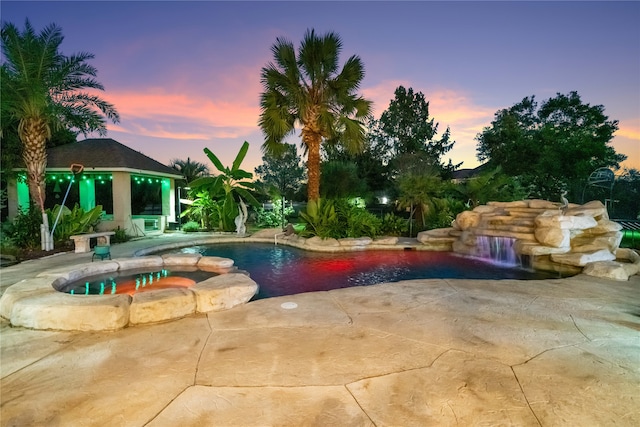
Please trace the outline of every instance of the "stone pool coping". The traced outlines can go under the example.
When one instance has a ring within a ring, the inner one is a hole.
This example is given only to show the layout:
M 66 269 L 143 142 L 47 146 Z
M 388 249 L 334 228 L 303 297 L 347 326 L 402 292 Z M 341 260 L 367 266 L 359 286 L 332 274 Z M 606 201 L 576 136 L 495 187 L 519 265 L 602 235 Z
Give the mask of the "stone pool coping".
M 128 326 L 174 320 L 194 314 L 225 310 L 247 302 L 258 292 L 258 284 L 249 278 L 247 274 L 234 270 L 234 261 L 226 258 L 196 254 L 157 254 L 161 252 L 190 246 L 220 243 L 277 243 L 309 250 L 325 252 L 341 252 L 368 249 L 394 249 L 443 250 L 447 248 L 406 242 L 396 237 L 378 239 L 362 238 L 331 239 L 303 238 L 296 235 L 284 236 L 280 229 L 267 229 L 250 236 L 224 236 L 195 237 L 190 240 L 152 246 L 135 251 L 132 258 L 115 258 L 109 261 L 92 262 L 50 269 L 31 279 L 26 279 L 8 287 L 0 299 L 0 317 L 8 319 L 11 325 L 39 330 L 90 331 L 118 330 Z M 190 288 L 162 289 L 130 295 L 73 295 L 57 291 L 68 283 L 87 277 L 121 270 L 145 268 L 160 268 L 164 266 L 196 266 L 201 269 L 215 272 L 219 275 L 198 283 Z
M 57 268 L 38 274 L 36 278 L 23 280 L 9 287 L 0 298 L 0 316 L 10 321 L 11 325 L 41 330 L 90 331 L 116 330 L 132 325 L 161 322 L 181 318 L 193 314 L 224 310 L 249 301 L 258 292 L 258 285 L 244 273 L 238 271 L 233 265 L 234 261 L 227 258 L 206 256 L 198 254 L 167 254 L 115 259 L 103 262 L 93 262 Z M 130 296 L 125 294 L 109 295 L 73 295 L 58 291 L 68 283 L 90 276 L 131 269 L 177 267 L 192 267 L 219 274 L 187 288 L 161 289 L 143 292 Z
M 447 243 L 439 241 L 426 244 L 413 239 L 403 239 L 398 237 L 329 239 L 305 238 L 295 235 L 285 236 L 280 229 L 266 229 L 249 236 L 202 237 L 195 235 L 188 240 L 151 246 L 133 252 L 134 258 L 116 258 L 110 261 L 94 262 L 50 269 L 39 274 L 35 278 L 23 280 L 8 287 L 0 299 L 0 316 L 10 321 L 12 325 L 33 329 L 79 331 L 115 330 L 134 325 L 167 321 L 188 316 L 192 314 L 224 310 L 246 303 L 256 294 L 259 286 L 245 274 L 235 271 L 234 261 L 227 258 L 202 256 L 198 253 L 157 255 L 160 252 L 198 245 L 222 243 L 276 243 L 318 252 L 344 252 L 358 250 L 406 250 L 449 251 Z M 65 284 L 86 277 L 119 270 L 152 267 L 161 267 L 165 265 L 202 266 L 220 274 L 190 288 L 154 290 L 134 295 L 71 295 L 56 291 Z M 640 271 L 640 256 L 634 251 L 619 249 L 616 255 L 627 262 L 599 262 L 584 270 L 584 274 L 624 281 Z M 620 275 L 613 274 L 622 271 Z

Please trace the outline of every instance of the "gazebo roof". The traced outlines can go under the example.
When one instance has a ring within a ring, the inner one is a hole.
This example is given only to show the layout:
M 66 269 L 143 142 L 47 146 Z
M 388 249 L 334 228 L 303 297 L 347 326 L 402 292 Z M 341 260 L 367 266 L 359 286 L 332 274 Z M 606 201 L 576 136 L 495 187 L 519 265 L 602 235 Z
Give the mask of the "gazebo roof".
M 168 175 L 177 179 L 181 178 L 181 174 L 174 169 L 167 166 L 110 138 L 92 138 L 74 143 L 53 147 L 47 150 L 47 169 L 62 169 L 69 170 L 70 164 L 82 164 L 86 170 L 128 170 L 132 172 Z

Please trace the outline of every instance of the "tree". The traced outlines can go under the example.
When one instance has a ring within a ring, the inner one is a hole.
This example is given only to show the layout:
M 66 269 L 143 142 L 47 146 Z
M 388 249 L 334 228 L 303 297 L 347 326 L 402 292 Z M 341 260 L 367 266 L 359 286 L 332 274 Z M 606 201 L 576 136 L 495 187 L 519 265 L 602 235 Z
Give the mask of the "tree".
M 613 206 L 610 214 L 612 218 L 629 219 L 635 219 L 640 220 L 640 171 L 637 169 L 625 169 L 622 174 L 616 178 L 613 188 Z
M 408 208 L 410 213 L 410 237 L 413 231 L 412 222 L 415 214 L 418 221 L 418 228 L 422 230 L 426 224 L 426 218 L 429 213 L 434 207 L 434 199 L 438 197 L 444 191 L 445 187 L 439 175 L 438 171 L 435 167 L 431 167 L 418 171 L 413 171 L 403 174 L 398 177 L 397 182 L 399 193 L 398 208 Z
M 366 197 L 376 195 L 390 197 L 393 185 L 390 179 L 390 173 L 389 162 L 391 158 L 392 147 L 389 141 L 380 130 L 379 122 L 372 117 L 366 119 L 366 138 L 361 151 L 357 153 L 349 153 L 344 147 L 333 145 L 326 145 L 322 147 L 323 177 L 325 173 L 324 162 L 338 162 L 354 164 L 357 170 L 357 175 L 364 185 L 359 187 L 360 196 Z M 321 179 L 322 185 L 327 185 L 326 180 Z
M 332 199 L 358 197 L 362 197 L 367 190 L 365 182 L 358 177 L 358 172 L 357 167 L 354 163 L 339 161 L 322 162 L 321 188 L 322 198 L 327 199 Z
M 383 112 L 380 118 L 380 129 L 385 136 L 392 141 L 393 153 L 396 160 L 407 155 L 421 155 L 428 163 L 444 168 L 440 163 L 441 156 L 451 150 L 455 142 L 450 140 L 450 131 L 448 127 L 440 140 L 433 139 L 437 134 L 438 123 L 434 123 L 434 119 L 429 117 L 429 103 L 425 99 L 424 94 L 420 92 L 414 93 L 413 88 L 405 89 L 402 85 L 395 89 L 395 97 L 390 103 L 388 109 Z
M 27 18 L 24 31 L 20 32 L 12 23 L 3 23 L 1 32 L 3 61 L 0 71 L 1 118 L 8 118 L 7 124 L 3 123 L 0 135 L 4 134 L 4 126 L 17 126 L 17 133 L 22 146 L 22 157 L 27 173 L 27 181 L 31 200 L 39 207 L 43 221 L 43 249 L 53 249 L 53 242 L 49 235 L 48 219 L 45 210 L 45 174 L 47 162 L 46 148 L 53 131 L 60 129 L 76 130 L 84 134 L 96 131 L 101 135 L 106 135 L 105 116 L 115 122 L 119 122 L 119 115 L 113 106 L 99 97 L 84 91 L 85 89 L 104 90 L 103 86 L 96 80 L 97 70 L 86 62 L 94 57 L 91 53 L 82 52 L 68 56 L 62 55 L 59 49 L 64 38 L 61 29 L 54 24 L 48 26 L 37 35 Z
M 186 183 L 189 183 L 200 177 L 209 176 L 209 171 L 208 167 L 204 164 L 200 162 L 196 161 L 192 161 L 188 156 L 186 160 L 176 159 L 171 159 L 169 166 L 179 172 L 183 176 Z
M 285 146 L 283 151 L 280 155 L 265 153 L 262 158 L 263 164 L 256 167 L 254 171 L 264 185 L 268 188 L 275 188 L 279 196 L 283 196 L 291 200 L 300 186 L 304 176 L 304 169 L 301 163 L 301 158 L 298 156 L 296 146 L 292 144 L 284 144 Z
M 82 91 L 86 89 L 104 90 L 103 86 L 96 80 L 97 70 L 86 62 L 95 56 L 89 53 L 82 52 L 68 56 L 62 55 L 59 49 L 64 38 L 61 29 L 54 24 L 48 26 L 37 35 L 27 18 L 24 31 L 20 31 L 11 23 L 3 23 L 1 35 L 4 60 L 1 70 L 2 117 L 11 117 L 9 124 L 17 123 L 17 132 L 22 145 L 22 156 L 27 172 L 27 181 L 31 197 L 44 215 L 46 154 L 46 144 L 54 130 L 62 128 L 75 129 L 84 134 L 96 131 L 102 135 L 106 134 L 105 116 L 115 122 L 119 120 L 118 113 L 112 105 L 95 95 Z
M 313 29 L 306 32 L 297 54 L 292 43 L 279 37 L 271 48 L 275 60 L 261 70 L 261 80 L 264 90 L 260 98 L 261 108 L 259 124 L 266 139 L 262 147 L 265 153 L 276 154 L 284 150 L 283 139 L 295 132 L 296 123 L 301 127 L 301 139 L 307 155 L 308 200 L 318 200 L 320 192 L 320 148 L 322 144 L 342 144 L 352 152 L 360 151 L 365 138 L 362 120 L 370 114 L 371 102 L 356 94 L 364 75 L 364 68 L 359 57 L 352 55 L 338 71 L 339 55 L 342 49 L 342 41 L 336 33 L 330 32 L 323 36 L 318 36 Z
M 618 120 L 611 120 L 606 116 L 602 105 L 591 106 L 582 102 L 578 93 L 574 91 L 566 95 L 558 93 L 555 98 L 544 101 L 539 108 L 534 96 L 524 98 L 521 102 L 507 109 L 499 110 L 490 126 L 485 128 L 476 138 L 478 142 L 477 156 L 479 160 L 488 162 L 491 169 L 500 165 L 506 174 L 519 177 L 523 185 L 529 188 L 531 195 L 556 200 L 562 190 L 571 190 L 570 199 L 577 200 L 584 184 L 590 173 L 600 167 L 612 167 L 617 169 L 626 156 L 617 153 L 609 144 L 618 126 Z

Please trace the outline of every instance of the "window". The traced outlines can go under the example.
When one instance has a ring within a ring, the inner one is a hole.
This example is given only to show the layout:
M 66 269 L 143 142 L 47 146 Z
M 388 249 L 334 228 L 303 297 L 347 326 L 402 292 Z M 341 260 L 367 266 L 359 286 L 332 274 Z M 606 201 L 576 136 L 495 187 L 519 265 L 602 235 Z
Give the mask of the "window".
M 134 175 L 131 181 L 131 209 L 132 215 L 162 215 L 162 179 L 150 176 Z

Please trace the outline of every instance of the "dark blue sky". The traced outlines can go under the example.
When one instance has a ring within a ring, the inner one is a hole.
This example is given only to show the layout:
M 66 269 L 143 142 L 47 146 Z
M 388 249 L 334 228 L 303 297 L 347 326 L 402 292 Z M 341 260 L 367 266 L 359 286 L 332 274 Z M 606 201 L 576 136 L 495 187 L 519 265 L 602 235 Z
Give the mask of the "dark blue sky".
M 261 87 L 259 80 L 260 68 L 271 60 L 270 48 L 277 37 L 286 37 L 298 45 L 308 27 L 320 33 L 336 31 L 344 41 L 341 63 L 353 54 L 360 56 L 367 70 L 361 93 L 373 101 L 377 115 L 387 108 L 396 87 L 402 85 L 424 93 L 441 133 L 450 125 L 455 147 L 447 156 L 469 168 L 477 165 L 474 136 L 490 123 L 496 111 L 510 106 L 533 94 L 539 102 L 564 92 L 577 91 L 585 103 L 604 105 L 606 115 L 621 122 L 613 148 L 629 156 L 627 166 L 640 168 L 640 2 L 520 2 L 516 1 L 382 2 L 367 1 L 333 2 L 104 1 L 42 2 L 0 2 L 1 19 L 22 27 L 27 16 L 38 31 L 53 21 L 63 29 L 65 54 L 88 50 L 97 57 L 92 62 L 99 70 L 98 78 L 107 88 L 102 96 L 115 104 L 121 115 L 121 124 L 109 126 L 109 136 L 167 164 L 170 159 L 190 157 L 209 164 L 201 149 L 208 147 L 229 165 L 245 139 L 252 145 L 245 165 L 248 170 L 260 163 L 262 138 L 257 125 Z

